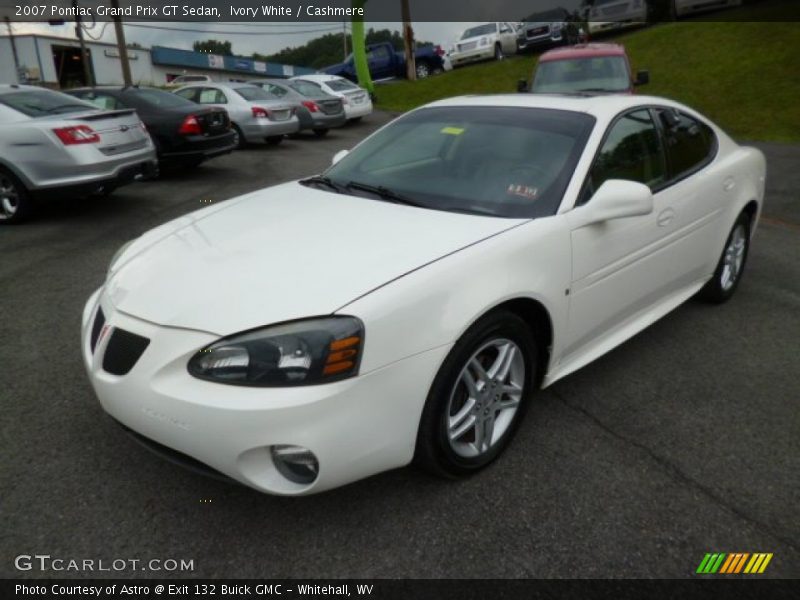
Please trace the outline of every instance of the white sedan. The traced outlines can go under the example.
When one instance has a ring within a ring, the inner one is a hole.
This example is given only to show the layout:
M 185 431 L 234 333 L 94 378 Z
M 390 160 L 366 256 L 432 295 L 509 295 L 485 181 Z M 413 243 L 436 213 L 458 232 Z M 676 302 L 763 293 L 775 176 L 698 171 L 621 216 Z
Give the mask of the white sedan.
M 701 114 L 669 100 L 642 96 L 566 97 L 518 94 L 447 99 L 407 113 L 371 135 L 321 175 L 260 190 L 190 214 L 156 228 L 123 247 L 112 260 L 105 284 L 88 299 L 82 318 L 82 352 L 89 377 L 104 409 L 145 445 L 186 464 L 233 479 L 264 492 L 287 495 L 315 493 L 413 462 L 447 476 L 467 475 L 487 465 L 506 448 L 536 392 L 599 357 L 698 293 L 714 303 L 730 299 L 740 281 L 765 191 L 765 159 L 758 149 L 740 146 Z
M 325 93 L 341 98 L 344 106 L 346 118 L 351 121 L 357 121 L 372 113 L 373 107 L 369 92 L 349 80 L 339 76 L 324 74 L 309 74 L 291 78 L 297 81 L 302 81 L 315 86 Z

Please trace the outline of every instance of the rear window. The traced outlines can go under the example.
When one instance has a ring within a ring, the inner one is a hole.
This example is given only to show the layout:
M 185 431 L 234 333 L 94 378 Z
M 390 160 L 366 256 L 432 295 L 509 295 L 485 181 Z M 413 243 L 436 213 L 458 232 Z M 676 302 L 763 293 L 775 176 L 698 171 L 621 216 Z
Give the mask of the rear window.
M 126 97 L 130 96 L 142 103 L 154 107 L 168 108 L 193 105 L 192 102 L 178 95 L 154 89 L 140 89 L 136 90 L 130 90 L 125 93 Z
M 321 98 L 327 95 L 317 84 L 305 81 L 294 81 L 290 83 L 290 87 L 304 96 L 316 98 Z
M 358 89 L 360 87 L 345 79 L 338 79 L 325 82 L 328 87 L 335 91 L 340 92 Z
M 0 103 L 31 117 L 35 117 L 86 111 L 88 109 L 97 110 L 94 106 L 68 95 L 57 92 L 41 89 L 43 90 L 29 90 L 0 94 Z
M 234 91 L 243 98 L 248 101 L 261 100 L 267 100 L 276 99 L 275 95 L 271 94 L 264 89 L 254 85 L 252 86 L 246 86 L 234 88 Z
M 625 59 L 621 56 L 606 56 L 556 60 L 543 62 L 538 65 L 532 87 L 532 91 L 536 93 L 614 92 L 620 92 L 627 91 L 631 84 Z

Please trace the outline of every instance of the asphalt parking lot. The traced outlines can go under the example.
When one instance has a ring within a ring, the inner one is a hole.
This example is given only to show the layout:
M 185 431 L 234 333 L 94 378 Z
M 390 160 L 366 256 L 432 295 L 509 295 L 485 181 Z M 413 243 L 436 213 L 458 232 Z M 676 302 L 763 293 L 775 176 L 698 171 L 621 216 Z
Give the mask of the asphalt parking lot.
M 331 492 L 306 498 L 278 498 L 192 474 L 152 456 L 129 439 L 102 413 L 86 378 L 79 353 L 79 321 L 85 299 L 103 281 L 108 262 L 120 244 L 173 217 L 254 189 L 322 171 L 337 150 L 349 147 L 389 117 L 377 113 L 365 121 L 331 133 L 327 138 L 288 140 L 278 147 L 256 147 L 214 160 L 194 170 L 124 187 L 109 199 L 63 200 L 44 207 L 36 220 L 22 226 L 0 228 L 0 393 L 4 415 L 0 431 L 3 530 L 0 576 L 84 576 L 93 574 L 15 571 L 14 556 L 41 553 L 68 559 L 193 559 L 195 571 L 174 576 L 215 577 L 691 577 L 706 552 L 771 552 L 775 555 L 764 577 L 800 577 L 800 409 L 800 203 L 800 148 L 764 143 L 770 167 L 765 215 L 752 248 L 746 274 L 733 301 L 717 308 L 691 301 L 605 357 L 538 394 L 513 444 L 498 463 L 470 479 L 456 482 L 437 480 L 410 468 L 387 473 Z M 161 576 L 165 574 L 133 571 L 118 575 Z

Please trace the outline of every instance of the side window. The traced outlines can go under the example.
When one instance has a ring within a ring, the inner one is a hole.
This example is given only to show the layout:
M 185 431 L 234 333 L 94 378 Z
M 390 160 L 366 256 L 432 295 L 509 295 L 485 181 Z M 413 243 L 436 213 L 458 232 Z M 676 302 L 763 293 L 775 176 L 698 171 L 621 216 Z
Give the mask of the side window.
M 388 59 L 389 55 L 388 49 L 384 46 L 379 46 L 369 51 L 368 56 L 368 60 L 384 60 Z
M 683 175 L 701 167 L 711 159 L 716 150 L 717 142 L 712 129 L 703 123 L 681 112 L 669 109 L 661 109 L 658 113 L 663 126 L 666 149 L 670 169 L 670 178 L 679 178 Z
M 584 204 L 607 179 L 622 179 L 644 183 L 652 188 L 666 181 L 666 170 L 664 157 L 657 130 L 648 110 L 643 109 L 624 115 L 612 126 L 590 172 L 588 184 L 580 201 Z
M 500 28 L 500 33 L 513 33 L 513 30 L 511 26 L 507 23 L 501 23 Z
M 191 101 L 197 102 L 197 88 L 188 88 L 186 89 L 180 90 L 174 93 L 179 96 Z
M 227 103 L 227 99 L 222 91 L 212 88 L 202 88 L 199 95 L 198 103 L 203 104 L 223 104 Z

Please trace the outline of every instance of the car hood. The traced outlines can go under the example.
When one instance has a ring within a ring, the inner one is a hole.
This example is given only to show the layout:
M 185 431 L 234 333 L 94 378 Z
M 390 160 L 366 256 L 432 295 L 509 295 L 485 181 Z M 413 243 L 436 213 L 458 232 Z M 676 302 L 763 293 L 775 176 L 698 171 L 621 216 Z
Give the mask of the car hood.
M 115 263 L 106 285 L 106 296 L 119 311 L 162 325 L 193 329 L 225 335 L 273 323 L 331 313 L 388 282 L 444 256 L 524 222 L 517 220 L 434 211 L 308 188 L 295 182 L 261 190 L 193 213 L 155 229 L 133 242 Z

